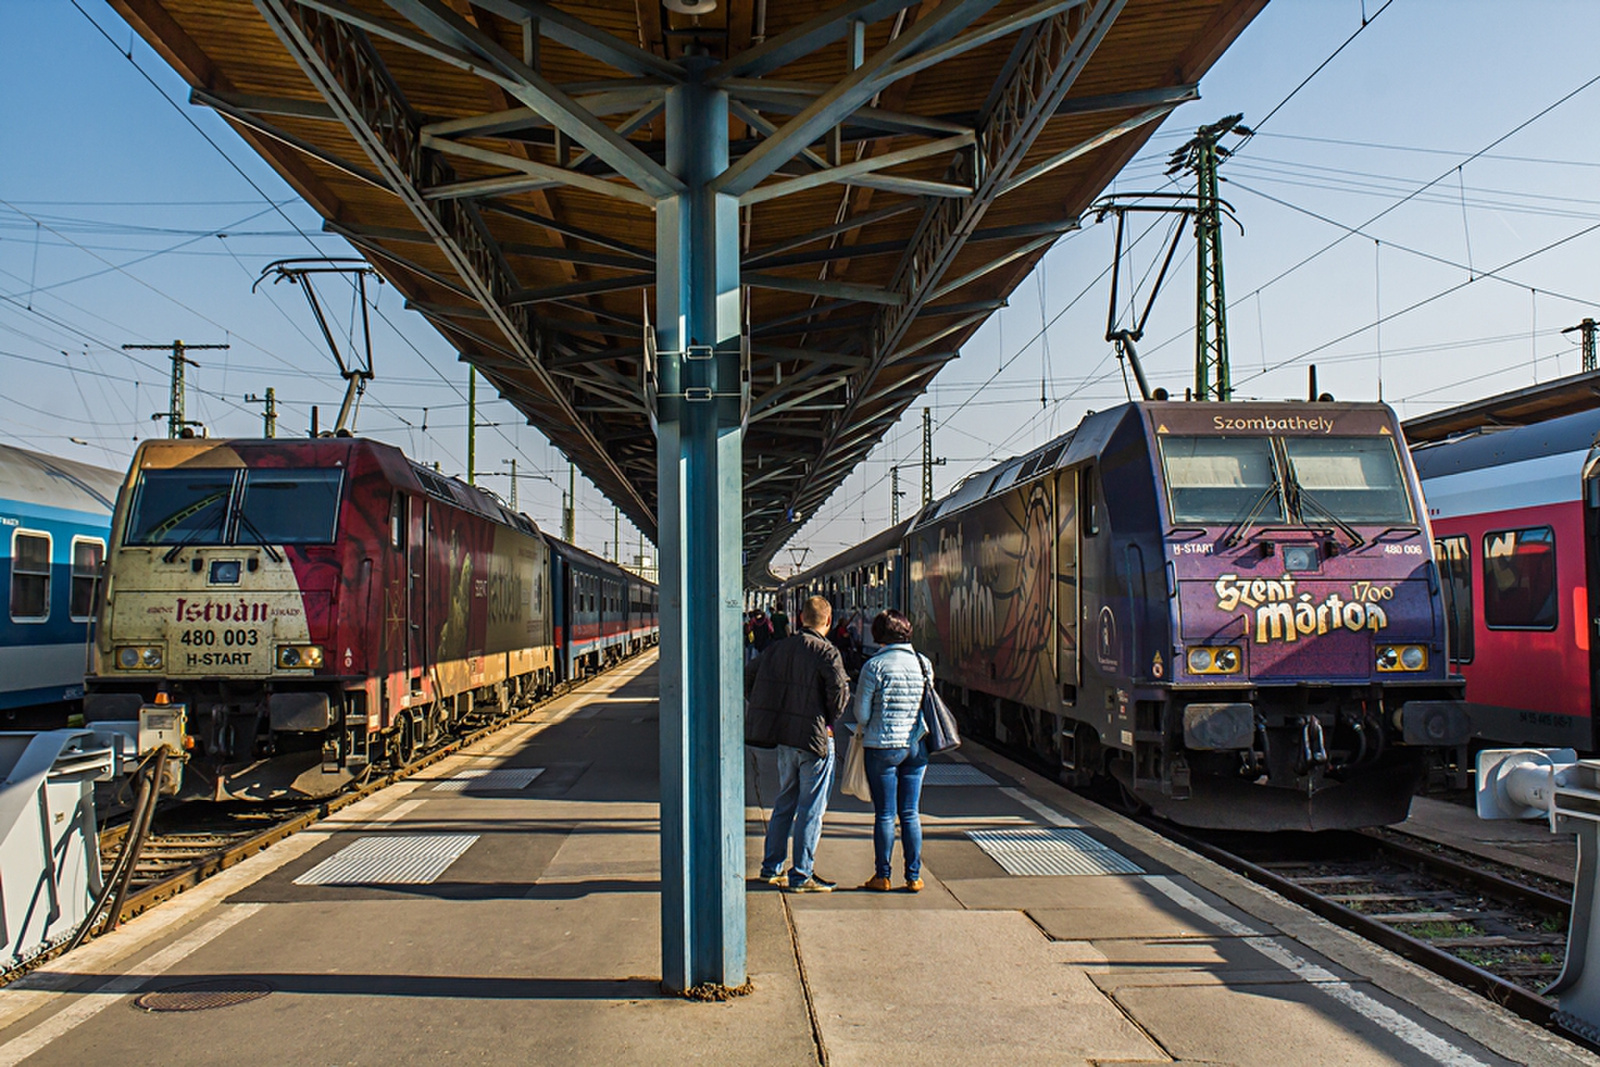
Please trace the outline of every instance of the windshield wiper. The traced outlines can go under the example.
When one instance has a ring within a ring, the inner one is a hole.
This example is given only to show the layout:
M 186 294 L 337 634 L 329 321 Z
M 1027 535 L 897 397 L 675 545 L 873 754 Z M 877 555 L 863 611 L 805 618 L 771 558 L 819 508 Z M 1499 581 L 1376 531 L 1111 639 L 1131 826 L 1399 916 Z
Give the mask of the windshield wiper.
M 1300 513 L 1303 521 L 1305 507 L 1309 505 L 1332 523 L 1351 540 L 1353 547 L 1359 548 L 1365 545 L 1366 541 L 1356 530 L 1333 511 L 1310 494 L 1299 482 L 1291 459 L 1288 465 L 1288 473 L 1295 510 Z
M 1238 528 L 1236 532 L 1225 533 L 1221 541 L 1222 548 L 1231 547 L 1244 539 L 1256 523 L 1269 501 L 1282 490 L 1282 483 L 1276 477 L 1263 491 L 1243 517 L 1237 522 Z
M 197 540 L 202 533 L 206 532 L 206 527 L 197 527 L 186 536 L 173 544 L 171 548 L 162 556 L 162 561 L 169 564 L 173 562 L 181 551 Z
M 283 559 L 282 555 L 269 543 L 260 529 L 244 512 L 242 508 L 238 512 L 239 522 L 248 528 L 251 533 L 257 538 L 257 543 L 275 563 L 281 563 Z

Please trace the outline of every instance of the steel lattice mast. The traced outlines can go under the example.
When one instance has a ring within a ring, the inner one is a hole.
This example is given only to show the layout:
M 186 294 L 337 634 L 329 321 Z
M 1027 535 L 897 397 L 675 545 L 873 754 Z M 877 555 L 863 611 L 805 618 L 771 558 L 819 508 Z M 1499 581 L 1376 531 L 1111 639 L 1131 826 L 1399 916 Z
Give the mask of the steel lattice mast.
M 1167 174 L 1189 169 L 1196 177 L 1195 231 L 1197 246 L 1197 295 L 1195 400 L 1229 400 L 1231 395 L 1226 318 L 1226 304 L 1221 236 L 1223 213 L 1232 211 L 1219 194 L 1218 165 L 1232 153 L 1218 142 L 1230 132 L 1247 137 L 1253 132 L 1243 125 L 1240 113 L 1197 129 L 1195 136 L 1172 155 Z

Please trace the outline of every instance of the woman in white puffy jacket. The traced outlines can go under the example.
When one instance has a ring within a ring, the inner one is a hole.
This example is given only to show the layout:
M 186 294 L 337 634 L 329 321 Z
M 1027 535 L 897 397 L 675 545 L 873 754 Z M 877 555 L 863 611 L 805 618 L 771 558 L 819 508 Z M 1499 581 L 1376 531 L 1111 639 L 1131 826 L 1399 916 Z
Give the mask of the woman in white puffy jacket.
M 925 680 L 932 672 L 927 660 L 911 647 L 911 621 L 903 614 L 892 609 L 879 614 L 872 622 L 873 639 L 882 647 L 862 668 L 856 690 L 855 713 L 862 739 L 864 762 L 875 814 L 874 836 L 875 874 L 862 888 L 877 891 L 892 891 L 891 862 L 898 817 L 904 860 L 905 890 L 918 893 L 924 884 L 920 876 L 922 839 L 919 806 L 922 783 L 929 757 L 920 713 Z

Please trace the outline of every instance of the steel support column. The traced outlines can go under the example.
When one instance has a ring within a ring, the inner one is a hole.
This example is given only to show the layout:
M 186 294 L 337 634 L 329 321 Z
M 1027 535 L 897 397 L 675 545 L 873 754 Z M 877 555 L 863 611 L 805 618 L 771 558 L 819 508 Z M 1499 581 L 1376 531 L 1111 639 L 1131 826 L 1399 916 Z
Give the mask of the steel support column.
M 743 753 L 741 496 L 742 456 L 741 314 L 737 196 L 714 192 L 709 184 L 729 166 L 728 95 L 699 81 L 710 61 L 690 59 L 691 80 L 667 90 L 666 155 L 668 170 L 687 188 L 657 202 L 657 403 L 660 584 L 661 881 L 663 985 L 672 992 L 707 984 L 738 988 L 746 982 L 746 921 L 743 878 L 745 839 Z

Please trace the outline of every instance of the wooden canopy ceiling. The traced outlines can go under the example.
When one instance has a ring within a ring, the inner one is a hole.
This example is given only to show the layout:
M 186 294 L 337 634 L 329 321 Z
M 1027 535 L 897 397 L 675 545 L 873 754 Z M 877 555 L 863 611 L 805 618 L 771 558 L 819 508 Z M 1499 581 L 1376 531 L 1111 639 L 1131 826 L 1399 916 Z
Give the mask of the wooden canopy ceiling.
M 653 180 L 662 173 L 665 90 L 692 70 L 730 93 L 731 168 L 765 175 L 741 193 L 741 262 L 750 387 L 744 458 L 744 550 L 755 578 L 1061 235 L 1072 227 L 1173 106 L 1197 96 L 1197 83 L 1266 0 L 671 0 L 683 13 L 655 0 L 110 0 L 115 8 L 193 86 L 192 101 L 214 108 L 474 365 L 648 534 L 656 531 L 656 450 L 643 382 L 644 318 L 656 272 Z

